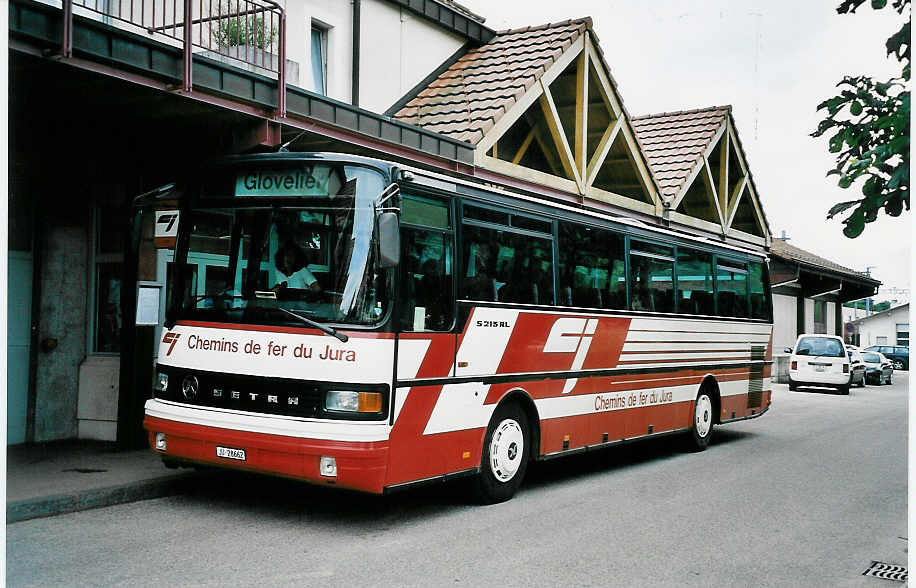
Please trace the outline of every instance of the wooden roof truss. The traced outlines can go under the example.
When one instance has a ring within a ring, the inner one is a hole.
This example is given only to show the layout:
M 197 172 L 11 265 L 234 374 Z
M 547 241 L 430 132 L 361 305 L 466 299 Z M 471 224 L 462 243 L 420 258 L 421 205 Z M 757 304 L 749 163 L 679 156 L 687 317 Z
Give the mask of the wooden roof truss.
M 663 206 L 627 116 L 605 69 L 605 65 L 593 43 L 591 33 L 585 31 L 496 123 L 476 146 L 475 165 L 501 173 L 653 215 L 661 215 Z
M 763 245 L 769 246 L 771 239 L 770 231 L 752 180 L 730 116 L 725 119 L 680 190 L 670 203 L 669 220 Z

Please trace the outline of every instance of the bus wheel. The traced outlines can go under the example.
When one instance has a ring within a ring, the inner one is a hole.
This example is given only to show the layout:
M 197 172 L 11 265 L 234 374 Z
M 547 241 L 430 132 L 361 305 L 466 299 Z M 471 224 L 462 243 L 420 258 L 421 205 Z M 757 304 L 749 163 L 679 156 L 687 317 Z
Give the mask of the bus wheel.
M 495 411 L 488 426 L 483 445 L 480 474 L 477 479 L 476 490 L 477 497 L 482 504 L 492 504 L 506 501 L 514 495 L 520 485 L 525 473 L 530 453 L 530 435 L 526 416 L 517 404 L 511 403 L 500 407 Z
M 705 389 L 701 389 L 696 399 L 692 425 L 690 435 L 690 448 L 696 451 L 703 451 L 709 445 L 713 432 L 715 414 L 713 409 L 714 405 L 712 398 Z

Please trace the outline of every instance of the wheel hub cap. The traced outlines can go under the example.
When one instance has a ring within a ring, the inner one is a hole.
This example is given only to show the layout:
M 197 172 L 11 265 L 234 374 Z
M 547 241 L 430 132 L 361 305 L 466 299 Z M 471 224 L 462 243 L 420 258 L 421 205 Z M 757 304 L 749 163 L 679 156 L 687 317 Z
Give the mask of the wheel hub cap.
M 710 398 L 704 394 L 699 397 L 696 404 L 695 413 L 695 427 L 697 434 L 701 437 L 706 437 L 710 431 L 711 425 L 711 420 L 712 404 Z
M 500 482 L 507 482 L 513 478 L 520 466 L 524 448 L 524 437 L 520 426 L 514 419 L 505 419 L 498 425 L 492 436 L 489 449 L 491 471 Z

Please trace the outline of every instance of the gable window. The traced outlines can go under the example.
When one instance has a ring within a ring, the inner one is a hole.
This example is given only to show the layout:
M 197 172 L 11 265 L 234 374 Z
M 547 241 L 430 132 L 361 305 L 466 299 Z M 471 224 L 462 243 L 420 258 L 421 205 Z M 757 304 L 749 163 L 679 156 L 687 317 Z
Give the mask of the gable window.
M 314 92 L 323 95 L 327 95 L 327 51 L 328 29 L 317 25 L 313 23 L 311 30 L 311 58 L 313 85 Z

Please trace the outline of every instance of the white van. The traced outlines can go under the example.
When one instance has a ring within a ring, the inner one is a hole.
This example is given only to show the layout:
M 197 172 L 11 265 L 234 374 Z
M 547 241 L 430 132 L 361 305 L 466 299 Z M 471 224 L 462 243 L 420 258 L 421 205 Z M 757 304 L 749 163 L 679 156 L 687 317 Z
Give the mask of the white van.
M 803 334 L 798 336 L 794 348 L 786 348 L 785 352 L 791 354 L 789 374 L 789 389 L 794 391 L 800 386 L 824 386 L 836 388 L 841 394 L 848 394 L 850 385 L 850 362 L 843 340 L 838 336 L 819 334 Z

